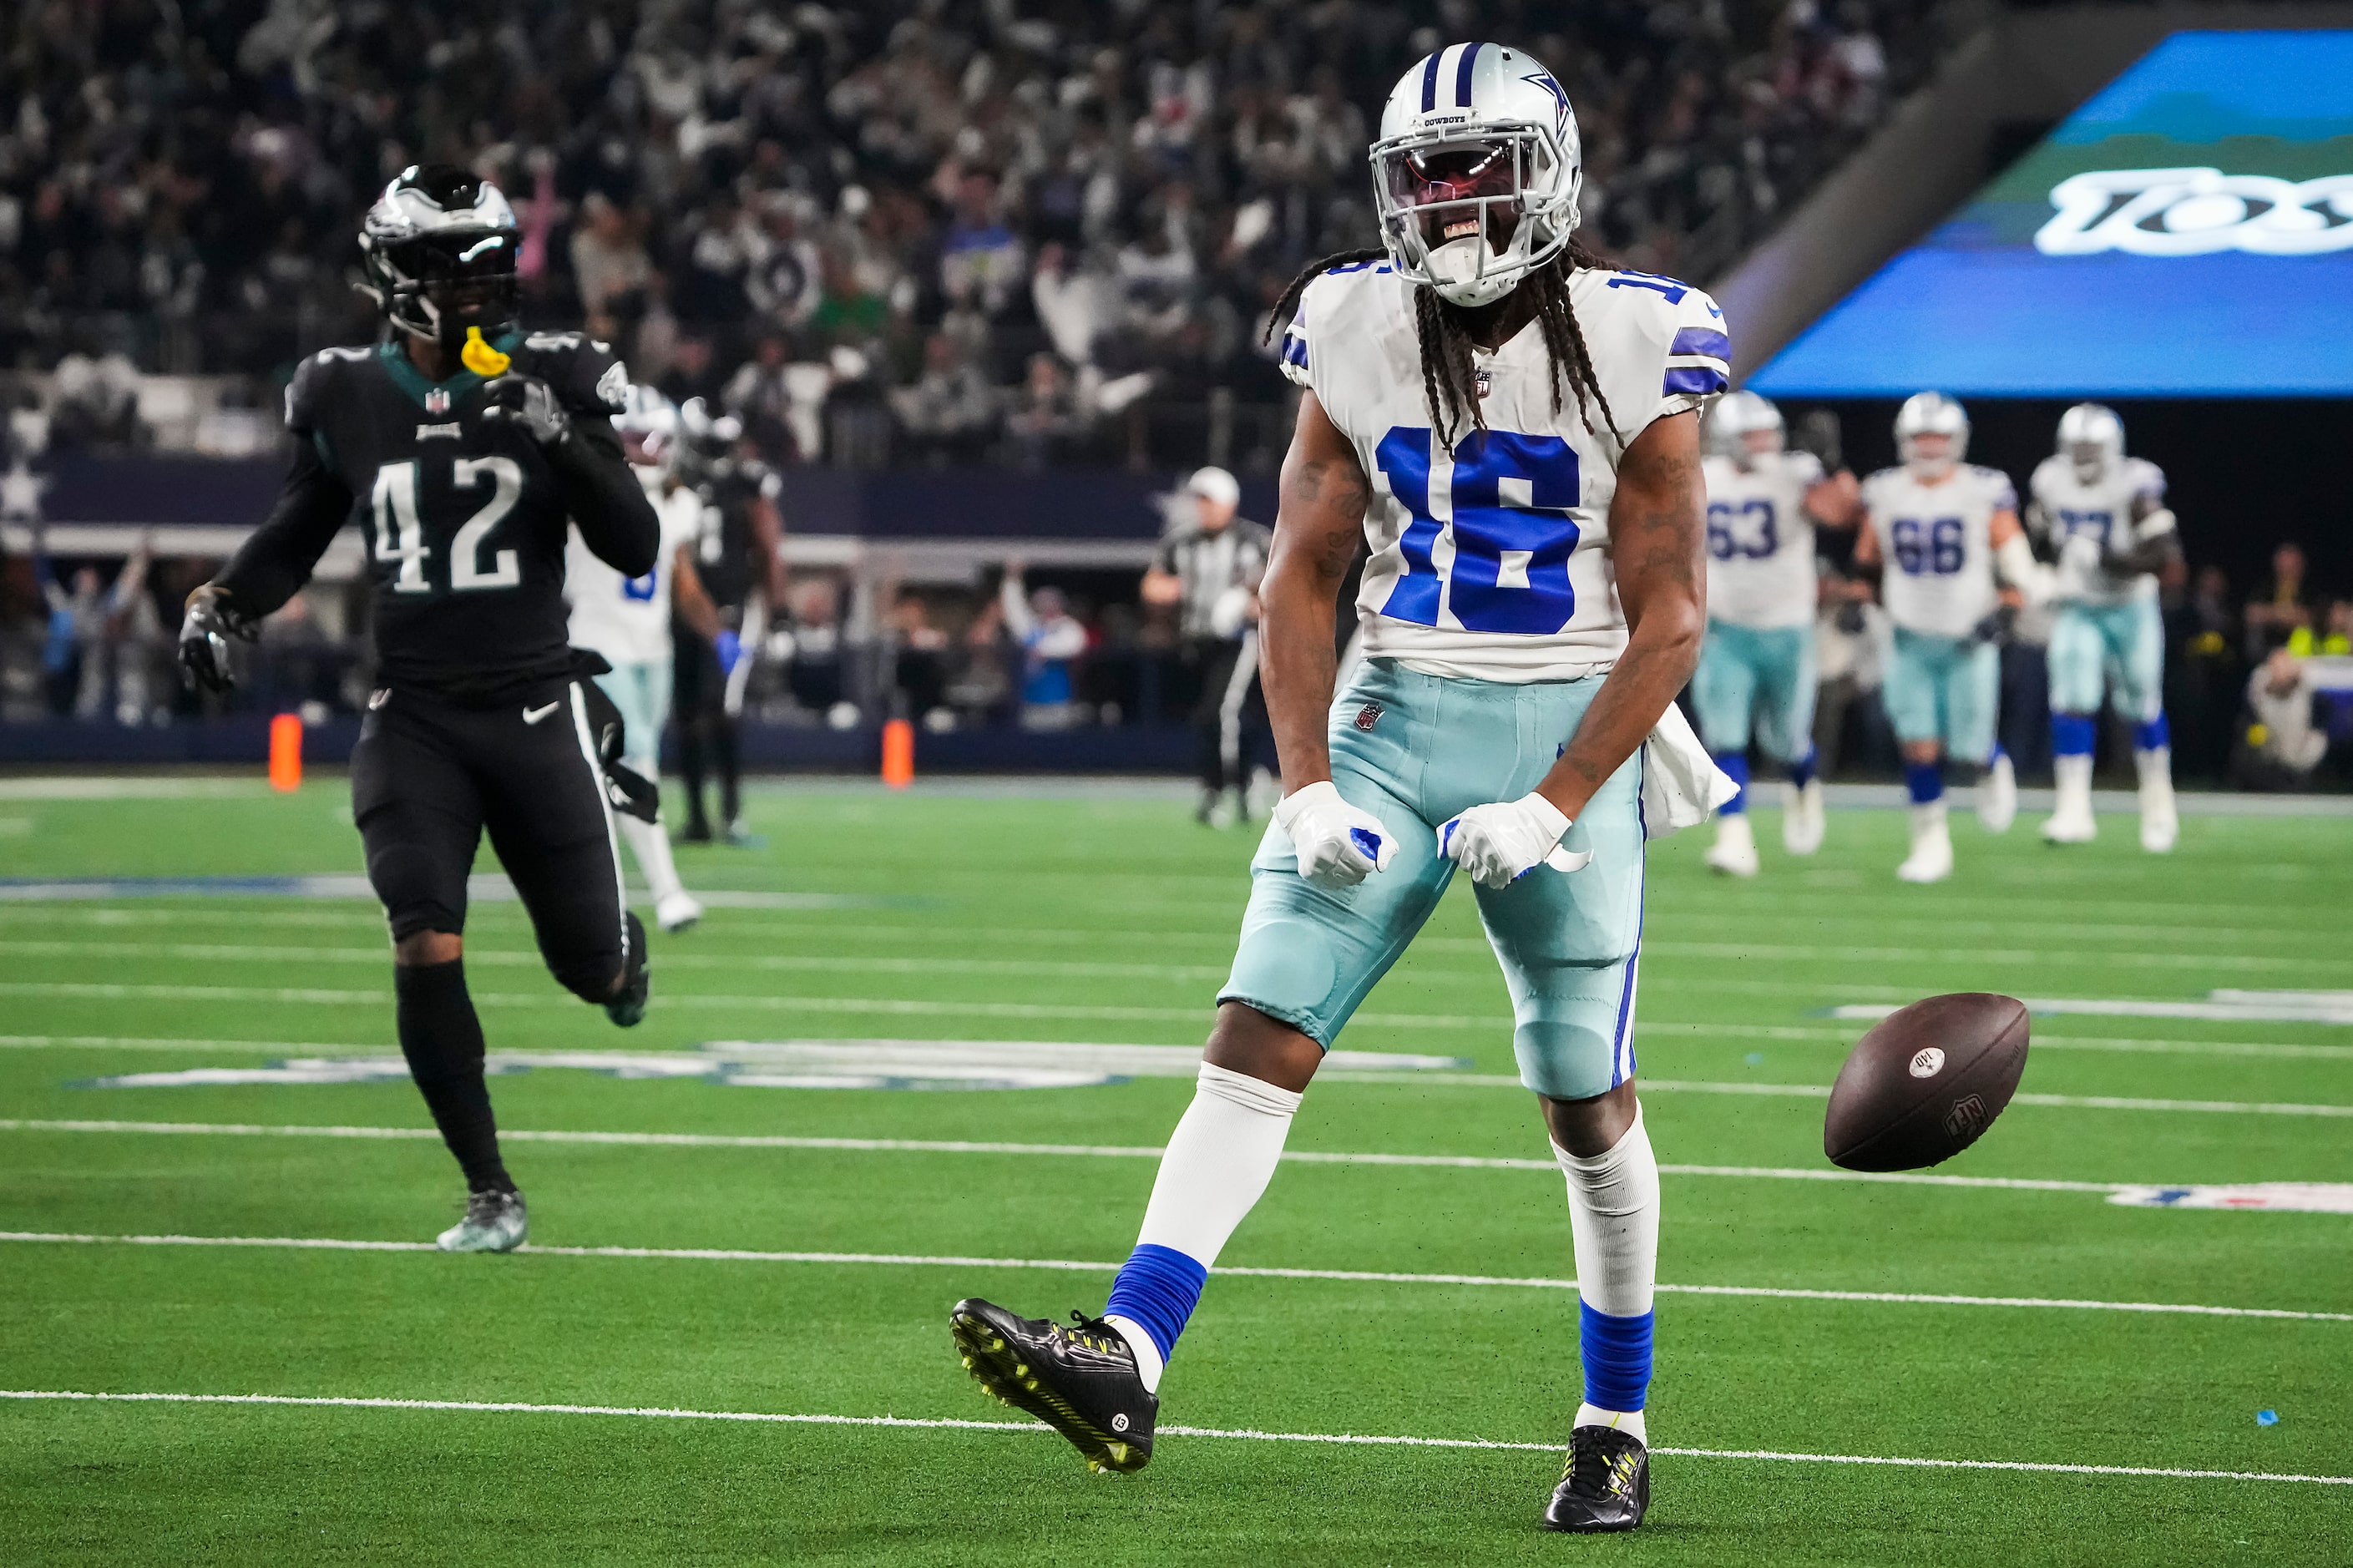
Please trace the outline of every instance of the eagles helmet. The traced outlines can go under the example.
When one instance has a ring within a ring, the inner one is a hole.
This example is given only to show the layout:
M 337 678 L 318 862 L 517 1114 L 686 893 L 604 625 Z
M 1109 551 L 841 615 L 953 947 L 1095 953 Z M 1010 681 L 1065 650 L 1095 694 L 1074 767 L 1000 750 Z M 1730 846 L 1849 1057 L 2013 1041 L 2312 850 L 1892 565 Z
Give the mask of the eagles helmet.
M 1576 120 L 1563 88 L 1545 67 L 1523 51 L 1488 42 L 1450 45 L 1411 68 L 1390 93 L 1369 158 L 1383 241 L 1399 277 L 1432 288 L 1451 303 L 1476 308 L 1503 298 L 1525 276 L 1560 255 L 1577 225 L 1582 156 Z
M 1719 399 L 1711 414 L 1714 431 L 1725 443 L 1726 454 L 1743 469 L 1751 467 L 1756 457 L 1782 450 L 1786 440 L 1783 416 L 1773 403 L 1754 392 L 1744 390 L 1728 393 Z
M 513 211 L 497 186 L 454 164 L 411 164 L 389 184 L 366 214 L 359 238 L 365 280 L 362 285 L 397 330 L 455 350 L 466 342 L 468 328 L 478 328 L 487 341 L 514 329 L 518 313 L 517 225 Z
M 1919 392 L 1904 402 L 1894 423 L 1894 434 L 1901 461 L 1922 477 L 1936 479 L 1959 463 L 1966 453 L 1970 426 L 1963 405 L 1939 392 Z M 1943 436 L 1951 437 L 1947 452 L 1939 456 L 1915 455 L 1915 438 L 1926 436 Z
M 681 469 L 691 469 L 696 479 L 716 478 L 727 472 L 743 433 L 742 421 L 732 414 L 712 412 L 704 397 L 690 398 L 677 408 L 678 447 L 676 458 Z
M 2126 445 L 2120 418 L 2110 407 L 2086 402 L 2066 409 L 2057 428 L 2057 451 L 2072 462 L 2082 482 L 2094 483 L 2122 462 Z
M 636 466 L 666 470 L 671 467 L 678 441 L 680 424 L 678 408 L 655 387 L 633 384 L 628 387 L 624 406 L 611 420 L 629 462 Z

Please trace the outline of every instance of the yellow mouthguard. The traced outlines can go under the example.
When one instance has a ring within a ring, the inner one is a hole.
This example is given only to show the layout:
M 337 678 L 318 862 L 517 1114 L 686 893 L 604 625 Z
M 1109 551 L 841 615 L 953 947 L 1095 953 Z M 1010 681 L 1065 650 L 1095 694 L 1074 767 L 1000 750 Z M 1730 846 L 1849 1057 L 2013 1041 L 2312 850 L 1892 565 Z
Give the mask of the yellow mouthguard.
M 460 361 L 467 369 L 485 377 L 500 374 L 507 369 L 511 362 L 510 356 L 497 350 L 484 339 L 479 327 L 469 327 L 465 343 L 460 352 Z

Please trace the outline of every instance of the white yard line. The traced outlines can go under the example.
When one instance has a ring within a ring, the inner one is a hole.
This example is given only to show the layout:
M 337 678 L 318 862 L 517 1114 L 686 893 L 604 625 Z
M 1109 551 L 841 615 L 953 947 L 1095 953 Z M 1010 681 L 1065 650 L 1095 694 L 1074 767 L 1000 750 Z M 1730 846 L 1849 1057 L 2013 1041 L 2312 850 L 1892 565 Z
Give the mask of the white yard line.
M 565 1144 L 1158 1159 L 1162 1147 L 627 1131 L 501 1130 L 506 1142 Z M 2110 1194 L 2153 1184 L 1941 1174 L 1930 1172 L 1864 1173 L 1833 1168 L 1779 1168 L 1662 1163 L 1662 1174 L 1739 1179 L 1792 1180 Z M 0 1131 L 114 1134 L 204 1135 L 436 1141 L 440 1135 L 431 1128 L 32 1119 L 0 1119 Z M 1398 1153 L 1287 1151 L 1280 1157 L 1286 1163 L 1520 1171 L 1557 1174 L 1557 1165 L 1551 1160 Z
M 1881 1304 L 2098 1310 L 2137 1313 L 2353 1322 L 2353 1313 L 2189 1304 L 1725 1285 L 1662 1284 L 1654 1288 L 1662 1293 Z M 565 1258 L 858 1266 L 1000 1268 L 1111 1274 L 1121 1266 L 1114 1261 L 958 1256 L 736 1249 L 533 1246 L 520 1249 L 522 1254 Z M 0 1243 L 415 1253 L 438 1253 L 431 1243 L 311 1237 L 264 1237 L 0 1231 Z M 1221 1265 L 1219 1276 L 1348 1282 L 1576 1291 L 1577 1281 L 1564 1279 Z
M 756 1424 L 967 1431 L 1033 1435 L 1052 1430 L 1037 1423 L 939 1418 L 694 1410 L 686 1408 L 310 1395 L 0 1390 L 0 1397 L 23 1401 L 266 1406 L 725 1421 Z M 2353 1486 L 2353 1477 L 2032 1461 L 1820 1454 L 1757 1449 L 1710 1449 L 1662 1446 L 1650 1452 L 1674 1458 L 2068 1474 L 2135 1478 Z M 1292 1433 L 1173 1426 L 1159 1426 L 1158 1435 L 1218 1440 L 1558 1453 L 1559 1443 L 1380 1435 Z

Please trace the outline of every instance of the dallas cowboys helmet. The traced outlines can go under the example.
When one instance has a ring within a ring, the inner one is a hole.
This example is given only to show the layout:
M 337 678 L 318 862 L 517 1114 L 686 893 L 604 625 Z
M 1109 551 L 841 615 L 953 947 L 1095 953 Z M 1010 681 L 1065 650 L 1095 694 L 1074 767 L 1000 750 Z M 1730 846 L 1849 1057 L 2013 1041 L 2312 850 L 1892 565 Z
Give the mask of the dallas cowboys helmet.
M 2125 444 L 2121 419 L 2110 407 L 2086 402 L 2068 408 L 2063 416 L 2057 429 L 2057 452 L 2070 459 L 2083 482 L 2093 483 L 2123 461 Z
M 667 396 L 654 387 L 633 384 L 628 387 L 624 408 L 613 416 L 613 426 L 621 438 L 626 455 L 633 465 L 663 469 L 670 468 L 677 444 L 680 426 L 679 411 Z
M 1894 426 L 1900 459 L 1916 473 L 1931 478 L 1943 474 L 1960 462 L 1967 450 L 1970 425 L 1962 405 L 1938 392 L 1921 392 L 1907 399 L 1900 409 Z M 1934 456 L 1915 455 L 1915 438 L 1925 436 L 1943 436 L 1950 438 L 1947 452 Z
M 1476 308 L 1504 298 L 1525 276 L 1559 256 L 1577 225 L 1582 156 L 1576 121 L 1564 89 L 1545 67 L 1523 51 L 1491 43 L 1450 45 L 1409 68 L 1389 95 L 1369 157 L 1383 240 L 1399 277 L 1432 288 L 1454 304 Z
M 468 328 L 479 328 L 486 341 L 513 330 L 518 311 L 517 254 L 520 239 L 514 213 L 497 186 L 454 164 L 409 165 L 387 185 L 365 216 L 359 239 L 364 277 L 364 289 L 399 331 L 456 350 L 465 342 Z
M 1776 405 L 1760 395 L 1742 389 L 1725 395 L 1717 401 L 1711 414 L 1713 431 L 1725 444 L 1725 450 L 1743 469 L 1748 468 L 1757 455 L 1782 450 L 1785 444 L 1784 418 Z M 1769 439 L 1751 440 L 1759 435 Z

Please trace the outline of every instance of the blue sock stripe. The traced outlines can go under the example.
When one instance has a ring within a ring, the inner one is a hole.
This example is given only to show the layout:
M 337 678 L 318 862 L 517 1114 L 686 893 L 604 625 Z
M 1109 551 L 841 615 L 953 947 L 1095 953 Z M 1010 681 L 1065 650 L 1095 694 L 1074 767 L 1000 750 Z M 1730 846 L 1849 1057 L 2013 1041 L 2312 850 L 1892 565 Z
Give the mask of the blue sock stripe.
M 1810 743 L 1803 755 L 1787 764 L 1789 783 L 1802 790 L 1813 779 L 1818 764 L 1818 748 Z
M 1908 763 L 1905 765 L 1905 777 L 1911 802 L 1915 805 L 1934 803 L 1943 797 L 1942 764 Z
M 1720 753 L 1714 758 L 1716 764 L 1737 786 L 1737 792 L 1732 799 L 1719 808 L 1719 814 L 1725 816 L 1736 815 L 1745 811 L 1746 794 L 1750 781 L 1749 765 L 1746 752 Z
M 2063 756 L 2090 755 L 2094 751 L 2096 733 L 2095 721 L 2092 716 L 2053 712 L 2051 726 L 2054 753 Z
M 1166 1361 L 1205 1289 L 1208 1267 L 1177 1249 L 1149 1243 L 1138 1245 L 1117 1275 L 1103 1314 L 1121 1316 L 1143 1326 Z
M 1603 1409 L 1629 1413 L 1642 1411 L 1651 1373 L 1654 1312 L 1647 1311 L 1635 1318 L 1607 1315 L 1580 1300 L 1579 1332 L 1586 1402 Z
M 2164 711 L 2160 710 L 2154 719 L 2136 725 L 2135 742 L 2137 750 L 2145 752 L 2169 747 L 2169 723 Z

